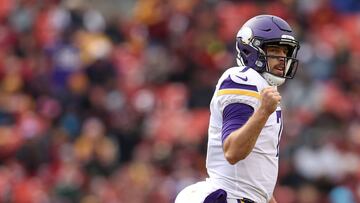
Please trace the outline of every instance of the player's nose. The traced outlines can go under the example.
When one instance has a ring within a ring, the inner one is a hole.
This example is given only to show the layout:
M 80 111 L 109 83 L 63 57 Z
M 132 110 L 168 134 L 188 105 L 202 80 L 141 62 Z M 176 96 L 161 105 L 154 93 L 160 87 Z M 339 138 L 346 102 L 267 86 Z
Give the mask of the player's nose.
M 280 62 L 284 62 L 285 60 L 286 55 L 280 55 L 278 58 Z

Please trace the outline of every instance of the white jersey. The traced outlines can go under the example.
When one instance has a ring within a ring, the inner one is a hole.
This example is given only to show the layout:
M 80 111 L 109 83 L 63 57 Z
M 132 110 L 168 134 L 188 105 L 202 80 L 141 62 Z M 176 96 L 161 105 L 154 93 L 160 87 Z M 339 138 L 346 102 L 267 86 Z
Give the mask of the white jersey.
M 223 111 L 226 106 L 233 103 L 243 103 L 252 106 L 255 111 L 259 108 L 260 102 L 260 91 L 269 85 L 263 77 L 253 69 L 244 67 L 234 67 L 229 69 L 223 74 L 219 80 L 210 105 L 211 117 L 210 115 L 208 146 L 206 165 L 209 176 L 209 181 L 216 187 L 226 190 L 229 198 L 241 199 L 245 197 L 259 203 L 268 202 L 271 198 L 276 183 L 278 172 L 278 149 L 282 128 L 281 110 L 279 106 L 274 113 L 269 118 L 261 132 L 251 153 L 244 159 L 233 165 L 229 164 L 225 158 L 224 155 L 221 137 L 223 118 Z

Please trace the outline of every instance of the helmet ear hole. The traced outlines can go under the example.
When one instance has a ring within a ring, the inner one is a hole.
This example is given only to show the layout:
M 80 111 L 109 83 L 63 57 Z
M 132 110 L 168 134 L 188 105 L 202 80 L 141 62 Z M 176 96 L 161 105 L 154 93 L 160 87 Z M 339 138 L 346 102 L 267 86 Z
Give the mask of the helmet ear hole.
M 243 53 L 247 56 L 248 56 L 250 52 L 246 49 L 243 49 Z

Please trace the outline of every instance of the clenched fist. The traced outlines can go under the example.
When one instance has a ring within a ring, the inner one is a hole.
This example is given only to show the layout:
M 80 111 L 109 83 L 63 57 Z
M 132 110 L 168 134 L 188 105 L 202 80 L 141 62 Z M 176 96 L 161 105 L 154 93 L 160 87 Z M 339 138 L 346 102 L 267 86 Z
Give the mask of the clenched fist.
M 267 87 L 262 90 L 260 94 L 261 96 L 261 104 L 260 108 L 261 108 L 269 115 L 273 113 L 276 109 L 281 100 L 281 96 L 279 92 L 277 91 L 276 87 Z

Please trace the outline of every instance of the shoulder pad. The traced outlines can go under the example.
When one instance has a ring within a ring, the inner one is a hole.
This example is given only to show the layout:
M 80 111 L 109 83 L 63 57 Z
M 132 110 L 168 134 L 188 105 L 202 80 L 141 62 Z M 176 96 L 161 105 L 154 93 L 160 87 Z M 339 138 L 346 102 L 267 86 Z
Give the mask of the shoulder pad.
M 256 83 L 257 79 L 252 74 L 251 70 L 245 71 L 240 67 L 235 67 L 237 68 L 232 68 L 223 76 L 219 82 L 218 89 L 216 93 L 217 98 L 223 108 L 230 103 L 244 103 L 256 108 L 258 105 L 260 97 L 259 88 Z
M 257 99 L 261 98 L 260 97 L 259 91 L 257 86 L 247 83 L 249 84 L 244 83 L 248 81 L 246 81 L 243 83 L 241 83 L 240 78 L 235 78 L 238 76 L 233 76 L 229 75 L 228 78 L 224 79 L 221 83 L 218 90 L 217 95 L 217 96 L 226 95 L 240 95 L 244 96 L 253 97 Z M 231 78 L 236 77 L 233 79 Z

